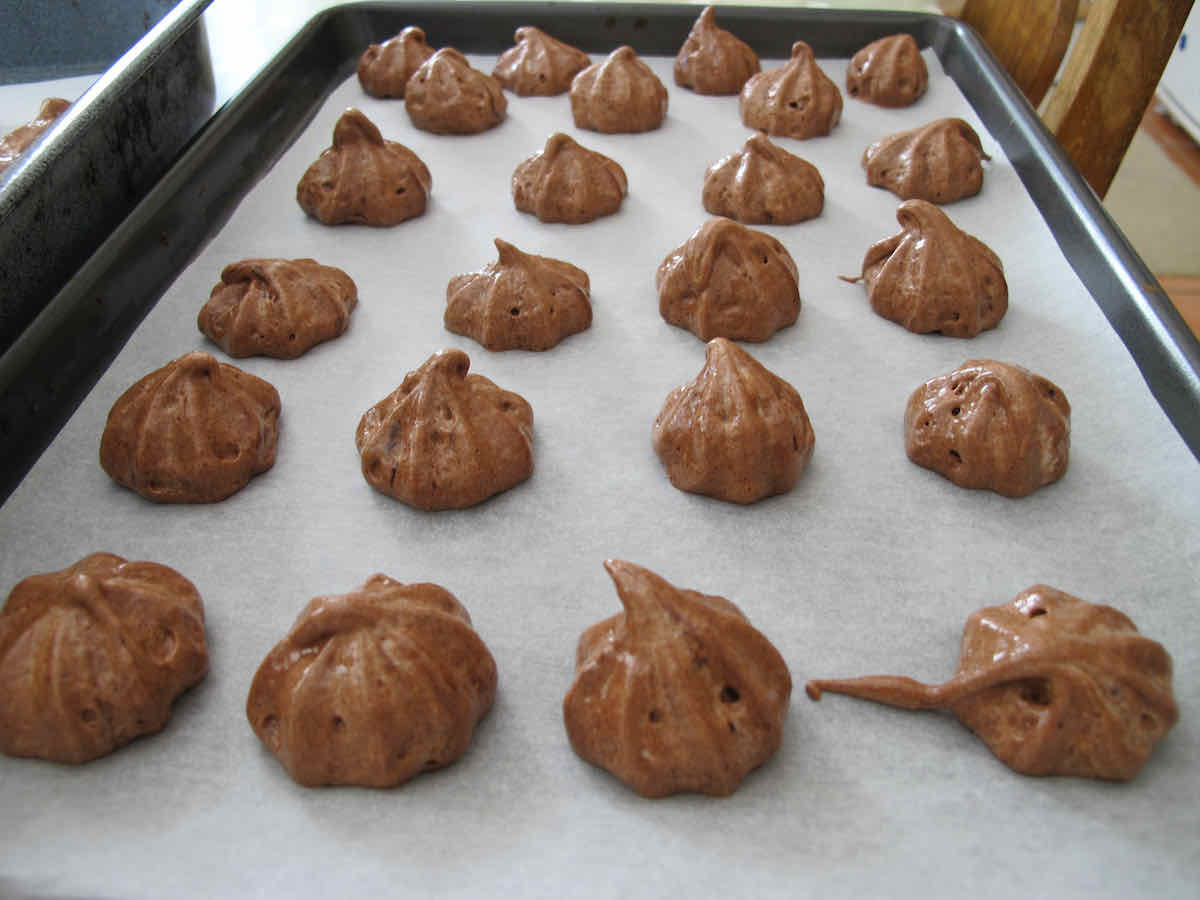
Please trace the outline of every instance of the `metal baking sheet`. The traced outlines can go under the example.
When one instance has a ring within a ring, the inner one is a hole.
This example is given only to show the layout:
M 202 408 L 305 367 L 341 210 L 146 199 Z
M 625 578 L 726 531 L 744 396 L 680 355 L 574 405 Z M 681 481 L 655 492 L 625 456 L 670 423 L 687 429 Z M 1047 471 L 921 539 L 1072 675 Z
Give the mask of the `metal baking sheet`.
M 168 730 L 79 769 L 0 758 L 5 844 L 0 853 L 0 894 L 66 896 L 260 896 L 396 892 L 458 896 L 848 895 L 993 896 L 1187 896 L 1196 881 L 1198 656 L 1191 605 L 1199 578 L 1200 470 L 1028 196 L 1000 131 L 956 94 L 990 93 L 956 26 L 936 18 L 728 10 L 719 19 L 775 64 L 796 36 L 812 41 L 835 79 L 851 51 L 873 37 L 911 26 L 952 76 L 938 79 L 926 105 L 897 115 L 848 103 L 840 129 L 830 140 L 787 144 L 822 167 L 829 189 L 823 219 L 772 231 L 800 263 L 805 304 L 798 324 L 750 351 L 802 391 L 818 437 L 812 465 L 794 492 L 745 509 L 678 492 L 667 483 L 649 446 L 649 424 L 668 391 L 701 368 L 702 344 L 658 319 L 652 269 L 706 217 L 697 200 L 703 167 L 744 140 L 733 98 L 700 98 L 669 83 L 669 62 L 697 11 L 617 8 L 576 18 L 557 8 L 368 7 L 336 10 L 315 20 L 219 118 L 73 283 L 108 296 L 148 295 L 150 312 L 59 436 L 0 510 L 0 584 L 67 565 L 94 549 L 168 563 L 195 581 L 205 600 L 214 665 L 206 681 L 181 699 Z M 443 584 L 465 603 L 500 667 L 500 697 L 462 761 L 393 791 L 299 789 L 259 746 L 241 712 L 253 669 L 311 595 L 349 590 L 375 571 Z M 627 557 L 684 586 L 729 597 L 779 646 L 796 682 L 783 748 L 732 797 L 642 800 L 570 752 L 559 715 L 579 631 L 618 608 L 600 562 Z M 954 720 L 829 698 L 814 706 L 800 692 L 806 678 L 891 670 L 934 681 L 952 672 L 963 618 L 1040 580 L 1122 609 L 1175 656 L 1181 722 L 1132 785 L 1015 776 Z M 98 435 L 109 406 L 136 376 L 203 343 L 193 319 L 223 263 L 254 253 L 313 256 L 351 271 L 363 297 L 347 335 L 295 361 L 247 360 L 237 364 L 274 381 L 284 398 L 283 429 L 277 466 L 227 502 L 209 507 L 156 507 L 111 484 L 95 463 Z M 982 195 L 949 211 L 1004 258 L 1014 301 L 1002 327 L 968 342 L 910 334 L 870 313 L 860 287 L 843 283 L 871 242 L 894 231 L 894 197 L 861 184 L 856 159 L 869 132 L 913 116 L 960 109 L 979 124 L 994 156 Z M 349 76 L 365 43 L 419 23 L 436 45 L 459 44 L 483 68 L 529 20 L 598 54 L 628 42 L 649 56 L 672 93 L 667 126 L 647 136 L 597 136 L 571 128 L 565 100 L 510 99 L 510 120 L 483 136 L 441 139 L 412 130 L 400 106 L 363 97 Z M 359 415 L 439 346 L 465 348 L 475 370 L 528 397 L 535 410 L 536 473 L 529 483 L 467 512 L 423 515 L 370 491 L 358 474 L 351 433 Z M 898 428 L 904 398 L 916 384 L 976 355 L 1008 357 L 1059 381 L 1074 405 L 1072 466 L 1063 481 L 1020 502 L 959 489 L 905 460 Z M 491 260 L 493 236 L 581 265 L 593 276 L 594 327 L 545 354 L 492 354 L 440 328 L 445 280 Z M 295 179 L 325 145 L 339 109 L 352 100 L 425 157 L 434 173 L 433 205 L 425 217 L 392 230 L 325 229 L 305 219 L 294 203 Z M 552 122 L 626 165 L 632 191 L 621 214 L 585 227 L 547 227 L 512 210 L 506 184 L 513 165 L 540 146 Z

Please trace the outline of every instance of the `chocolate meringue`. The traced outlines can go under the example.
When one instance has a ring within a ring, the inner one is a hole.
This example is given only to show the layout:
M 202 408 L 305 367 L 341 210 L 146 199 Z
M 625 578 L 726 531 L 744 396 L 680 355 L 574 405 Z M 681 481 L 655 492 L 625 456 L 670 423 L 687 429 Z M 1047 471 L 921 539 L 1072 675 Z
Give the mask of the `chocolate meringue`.
M 498 260 L 480 271 L 454 277 L 448 284 L 444 324 L 449 331 L 471 337 L 491 351 L 515 349 L 545 350 L 554 346 L 564 338 L 588 328 L 592 319 L 588 273 L 565 261 L 525 253 L 506 241 L 495 238 Z
M 849 281 L 863 280 L 874 312 L 916 333 L 938 332 L 953 337 L 972 337 L 997 325 L 1008 309 L 1008 291 L 1001 261 L 985 243 L 957 228 L 943 211 L 925 200 L 909 200 L 897 207 L 897 218 L 903 231 L 871 246 L 864 256 L 861 277 Z
M 689 329 L 702 340 L 720 337 L 757 342 L 765 341 L 778 330 L 796 322 L 801 304 L 798 288 L 798 268 L 785 247 L 773 237 L 726 218 L 710 218 L 685 243 L 670 253 L 658 267 L 656 281 L 661 315 L 668 323 Z
M 748 127 L 774 135 L 803 139 L 829 134 L 840 119 L 843 102 L 838 87 L 823 71 L 815 60 L 811 47 L 803 41 L 793 43 L 791 58 L 783 67 L 755 74 L 744 84 L 739 101 L 742 121 Z
M 650 131 L 660 127 L 665 118 L 668 105 L 667 90 L 655 73 L 640 59 L 630 46 L 621 46 L 602 61 L 591 65 L 577 74 L 571 83 L 569 96 L 574 122 L 577 127 L 605 133 L 634 133 Z
M 251 478 L 270 469 L 274 463 L 281 405 L 277 390 L 266 381 L 196 350 L 141 378 L 116 401 L 109 414 L 100 444 L 100 465 L 111 478 L 151 501 L 167 503 L 205 503 L 223 500 L 245 486 Z
M 981 190 L 983 179 L 982 161 L 991 159 L 983 150 L 979 136 L 969 124 L 958 118 L 943 118 L 918 128 L 889 135 L 870 145 L 865 152 L 862 161 L 869 184 L 887 189 L 902 199 L 920 198 L 935 203 L 949 203 L 975 195 Z
M 847 70 L 846 87 L 850 96 L 884 107 L 904 107 L 915 103 L 926 91 L 929 79 L 927 67 L 915 40 L 910 34 L 894 34 L 869 43 L 854 54 Z
M 413 126 L 437 134 L 473 134 L 485 131 L 499 124 L 506 117 L 507 103 L 500 82 L 492 76 L 473 68 L 462 53 L 449 47 L 437 51 L 414 72 L 408 83 L 405 94 L 405 106 Z
M 290 631 L 267 655 L 253 679 L 245 710 L 254 732 L 301 786 L 342 785 L 392 787 L 417 775 L 450 765 L 467 751 L 476 726 L 493 704 L 497 686 L 497 669 L 490 651 L 473 628 L 469 614 L 453 595 L 436 584 L 403 584 L 377 573 L 358 589 L 345 595 L 316 597 L 303 610 Z
M 360 58 L 357 68 L 357 76 L 364 91 L 372 96 L 380 98 L 403 98 L 408 81 L 415 71 L 434 54 L 434 49 L 427 44 L 425 31 L 416 26 L 408 26 L 395 36 L 381 44 L 372 43 Z
M 339 336 L 345 331 L 357 300 L 357 289 L 353 280 L 341 269 L 322 265 L 311 259 L 247 259 L 225 267 L 208 300 L 198 314 L 198 329 L 234 358 L 258 355 L 293 360 L 315 345 Z
M 702 201 L 705 209 L 714 215 L 727 217 L 747 224 L 793 224 L 819 216 L 824 206 L 824 182 L 817 168 L 807 161 L 775 145 L 763 133 L 757 133 L 746 141 L 742 149 L 719 160 L 706 170 L 702 193 Z
M 791 692 L 791 674 L 775 646 L 727 599 L 675 587 L 647 569 L 617 559 L 604 564 L 616 587 L 624 611 L 583 631 L 578 644 L 576 677 L 563 702 L 564 721 L 572 749 L 587 762 L 607 770 L 643 797 L 661 797 L 681 791 L 722 796 L 734 793 L 749 772 L 769 761 L 780 745 Z
M 205 677 L 208 667 L 203 605 L 194 584 L 172 569 L 154 562 L 131 562 L 108 553 L 95 553 L 63 570 L 31 576 L 16 584 L 0 614 L 0 751 L 10 756 L 38 758 L 77 765 L 108 754 L 137 737 L 164 729 L 176 697 Z
M 1070 439 L 1070 406 L 1062 390 L 1055 384 L 1016 365 L 981 358 L 965 362 L 959 369 L 926 382 L 909 397 L 904 416 L 905 448 L 910 461 L 941 474 L 960 487 L 989 489 L 1008 497 L 1023 497 L 1059 479 L 1068 468 Z
M 814 433 L 800 396 L 793 386 L 768 370 L 736 343 L 717 337 L 707 344 L 705 365 L 694 380 L 671 391 L 653 425 L 653 446 L 672 484 L 679 489 L 745 505 L 792 489 L 810 461 L 814 445 Z
M 43 102 L 36 117 L 32 121 L 13 130 L 0 139 L 0 173 L 2 173 L 39 138 L 44 134 L 71 105 L 70 101 L 59 98 L 47 98 Z
M 936 687 L 893 675 L 808 682 L 807 692 L 814 701 L 826 690 L 910 709 L 947 709 L 973 731 L 1005 765 L 1026 776 L 1065 775 L 1117 780 L 1132 780 L 1179 717 L 1173 694 L 1171 658 L 1161 644 L 1141 635 L 1128 617 L 1112 607 L 1092 604 L 1047 585 L 1036 585 L 1018 594 L 1012 603 L 981 609 L 970 616 L 964 629 L 959 667 L 954 679 Z
M 586 148 L 561 132 L 549 136 L 543 149 L 517 166 L 512 177 L 512 189 L 515 207 L 520 211 L 533 214 L 541 221 L 549 223 L 583 224 L 617 212 L 628 190 L 626 175 L 621 166 L 609 157 Z
M 297 187 L 297 202 L 307 213 L 326 225 L 351 223 L 375 226 L 391 226 L 424 213 L 432 183 L 430 172 L 424 163 L 412 150 L 397 142 L 384 140 L 378 128 L 358 109 L 349 109 L 341 116 L 335 126 L 332 145 L 308 168 Z
M 506 88 L 521 96 L 547 96 L 563 94 L 568 90 L 575 75 L 592 63 L 587 53 L 552 37 L 534 26 L 524 26 L 517 29 L 514 36 L 515 45 L 501 54 L 492 74 Z
M 522 396 L 503 390 L 483 376 L 468 373 L 470 358 L 460 350 L 445 350 L 430 357 L 420 368 L 409 373 L 398 388 L 364 414 L 355 435 L 364 477 L 374 489 L 424 511 L 470 507 L 529 478 L 533 469 L 532 442 L 533 411 Z
M 674 67 L 674 79 L 676 83 L 704 95 L 734 95 L 739 93 L 747 80 L 760 71 L 759 58 L 751 47 L 730 32 L 716 25 L 714 7 L 706 6 L 697 18 L 676 57 Z

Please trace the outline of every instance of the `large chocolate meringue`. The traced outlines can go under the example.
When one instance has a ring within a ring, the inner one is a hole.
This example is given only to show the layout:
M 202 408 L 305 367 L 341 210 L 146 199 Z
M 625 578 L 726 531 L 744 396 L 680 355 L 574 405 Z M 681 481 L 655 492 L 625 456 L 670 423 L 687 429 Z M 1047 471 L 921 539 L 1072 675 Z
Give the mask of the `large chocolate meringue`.
M 653 446 L 673 485 L 680 489 L 746 505 L 793 488 L 814 452 L 814 433 L 801 398 L 793 386 L 770 371 L 733 342 L 718 337 L 707 344 L 705 365 L 694 380 L 671 391 L 653 426 Z
M 568 90 L 575 75 L 592 63 L 587 53 L 552 37 L 534 26 L 524 26 L 517 29 L 514 36 L 516 44 L 501 54 L 492 74 L 506 88 L 521 96 L 548 96 L 562 94 Z
M 541 221 L 549 223 L 583 224 L 616 212 L 619 208 L 628 190 L 626 175 L 621 166 L 609 157 L 584 147 L 562 132 L 549 136 L 543 149 L 518 165 L 512 177 L 512 189 L 515 207 L 520 211 L 533 214 Z
M 281 405 L 278 393 L 270 383 L 196 350 L 141 378 L 118 399 L 110 411 L 102 437 L 99 456 L 102 468 L 118 483 L 155 502 L 202 503 L 221 501 L 244 487 L 252 477 L 270 469 L 274 463 Z
M 746 126 L 769 134 L 804 139 L 828 134 L 839 121 L 842 110 L 842 99 L 838 87 L 823 71 L 815 60 L 811 47 L 803 41 L 793 43 L 791 58 L 783 67 L 755 74 L 745 84 L 739 97 L 742 120 Z
M 234 358 L 258 355 L 291 360 L 300 356 L 313 346 L 341 335 L 346 329 L 357 300 L 357 288 L 352 279 L 342 269 L 322 265 L 311 259 L 249 259 L 227 265 L 221 273 L 221 282 L 213 288 L 209 299 L 198 314 L 198 329 Z
M 708 5 L 700 13 L 676 57 L 674 67 L 674 79 L 677 84 L 691 88 L 701 95 L 734 95 L 739 93 L 747 80 L 760 71 L 759 58 L 751 47 L 730 32 L 716 25 L 714 8 Z
M 470 358 L 460 350 L 445 350 L 430 357 L 419 369 L 409 373 L 397 389 L 363 414 L 355 436 L 365 480 L 377 490 L 424 511 L 470 507 L 529 478 L 533 469 L 532 440 L 533 413 L 529 404 L 519 395 L 503 390 L 483 376 L 468 373 Z
M 415 775 L 450 765 L 467 751 L 476 725 L 492 706 L 497 686 L 497 668 L 489 650 L 473 628 L 468 613 L 452 594 L 435 584 L 403 584 L 377 573 L 358 589 L 345 595 L 315 597 L 304 609 L 287 635 L 271 650 L 256 673 L 248 695 L 246 713 L 253 730 L 297 782 L 305 786 L 346 785 L 389 787 L 408 781 Z
M 926 91 L 929 79 L 927 67 L 914 38 L 908 34 L 894 34 L 869 43 L 854 54 L 848 68 L 846 80 L 847 92 L 853 97 L 884 107 L 906 107 L 917 101 Z
M 1008 497 L 1023 497 L 1060 478 L 1068 467 L 1070 439 L 1070 406 L 1062 390 L 1048 380 L 1015 365 L 982 359 L 966 361 L 959 369 L 926 382 L 910 396 L 904 414 L 905 451 L 913 462 L 937 472 L 961 487 L 989 489 Z
M 457 276 L 448 283 L 444 324 L 450 331 L 471 337 L 490 350 L 547 350 L 564 338 L 588 328 L 592 319 L 588 273 L 565 261 L 524 253 L 510 243 L 497 238 L 498 261 L 477 272 Z
M 15 586 L 0 614 L 0 751 L 10 756 L 31 757 L 76 764 L 101 757 L 141 735 L 159 732 L 169 722 L 173 700 L 204 677 L 209 666 L 202 601 L 193 584 L 173 569 L 151 562 L 131 562 L 114 555 L 96 552 L 63 570 L 27 577 Z
M 991 159 L 983 150 L 979 136 L 969 124 L 958 118 L 943 118 L 918 128 L 889 135 L 870 145 L 865 152 L 862 161 L 869 184 L 887 189 L 902 199 L 920 198 L 935 203 L 949 203 L 978 194 L 982 186 L 983 178 L 982 161 Z
M 425 211 L 432 181 L 428 168 L 414 152 L 398 142 L 384 140 L 378 128 L 358 109 L 349 109 L 341 116 L 335 126 L 332 145 L 308 168 L 297 187 L 297 201 L 307 213 L 326 225 L 350 223 L 377 226 L 391 226 L 420 215 Z
M 499 124 L 506 117 L 507 103 L 500 82 L 489 74 L 474 69 L 459 50 L 450 47 L 439 50 L 415 71 L 409 81 L 405 93 L 405 107 L 414 126 L 425 131 L 440 134 L 473 134 L 482 132 Z
M 13 130 L 0 139 L 0 173 L 2 173 L 18 159 L 44 132 L 48 130 L 71 105 L 70 101 L 59 98 L 49 98 L 44 100 L 37 115 L 32 121 Z
M 711 218 L 682 245 L 670 253 L 658 267 L 656 279 L 661 316 L 668 322 L 687 329 L 704 341 L 717 337 L 763 342 L 780 329 L 796 322 L 800 307 L 797 266 L 786 249 L 776 238 L 725 218 Z
M 1008 309 L 1008 291 L 1001 261 L 982 241 L 957 228 L 943 211 L 925 200 L 909 200 L 897 207 L 897 218 L 903 231 L 871 246 L 864 257 L 860 278 L 865 283 L 873 310 L 915 333 L 939 332 L 952 337 L 972 337 L 997 325 Z
M 569 96 L 574 122 L 577 127 L 605 133 L 633 133 L 650 131 L 660 127 L 665 118 L 668 105 L 667 90 L 655 73 L 640 59 L 630 46 L 621 46 L 605 59 L 579 72 L 572 81 Z
M 360 58 L 357 68 L 357 76 L 364 91 L 372 96 L 380 98 L 403 98 L 408 81 L 415 71 L 434 54 L 434 49 L 427 44 L 425 32 L 417 26 L 408 26 L 395 36 L 381 44 L 370 44 Z
M 564 700 L 564 720 L 571 746 L 581 758 L 612 773 L 641 796 L 660 797 L 682 791 L 722 796 L 732 794 L 749 772 L 769 761 L 780 745 L 791 692 L 791 678 L 786 664 L 772 643 L 753 627 L 737 607 L 724 598 L 675 587 L 648 570 L 624 561 L 610 560 L 604 564 L 615 585 L 624 611 L 585 630 L 578 643 L 576 677 Z
M 702 191 L 702 201 L 706 210 L 715 215 L 728 217 L 748 224 L 793 224 L 816 217 L 822 212 L 824 201 L 824 182 L 817 168 L 805 160 L 775 145 L 763 133 L 757 133 L 746 141 L 741 150 L 723 158 L 707 169 Z
M 983 608 L 970 616 L 964 629 L 960 662 L 956 677 L 937 687 L 893 675 L 808 682 L 807 692 L 814 701 L 826 690 L 911 709 L 948 709 L 989 746 L 996 757 L 1017 772 L 1028 775 L 1068 775 L 1117 780 L 1132 779 L 1179 717 L 1172 689 L 1172 659 L 1159 643 L 1141 635 L 1127 616 L 1112 607 L 1092 604 L 1047 585 L 1036 585 L 1020 593 L 1010 604 Z

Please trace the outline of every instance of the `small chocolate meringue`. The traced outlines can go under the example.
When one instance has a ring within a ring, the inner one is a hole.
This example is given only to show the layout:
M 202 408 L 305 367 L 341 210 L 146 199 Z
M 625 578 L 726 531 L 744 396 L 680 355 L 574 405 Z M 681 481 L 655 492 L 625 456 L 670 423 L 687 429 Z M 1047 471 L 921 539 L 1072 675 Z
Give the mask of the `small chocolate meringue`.
M 847 70 L 846 87 L 850 96 L 882 107 L 904 107 L 915 103 L 926 91 L 929 79 L 927 67 L 914 38 L 908 34 L 896 34 L 873 41 L 855 53 Z
M 675 59 L 674 78 L 676 84 L 691 88 L 699 94 L 712 95 L 737 95 L 747 80 L 760 71 L 759 58 L 751 47 L 730 32 L 716 25 L 714 8 L 708 5 L 700 13 Z
M 427 44 L 425 32 L 417 26 L 408 26 L 395 36 L 381 44 L 372 43 L 360 58 L 357 68 L 357 76 L 364 91 L 369 95 L 380 98 L 403 98 L 408 81 L 414 72 L 433 55 L 434 49 Z
M 979 194 L 983 181 L 982 161 L 991 159 L 983 150 L 979 136 L 969 124 L 958 118 L 943 118 L 918 128 L 889 135 L 870 145 L 864 153 L 862 164 L 869 184 L 887 189 L 902 199 L 923 199 L 935 203 L 949 203 Z
M 499 124 L 506 117 L 507 103 L 500 82 L 492 76 L 473 68 L 462 53 L 453 48 L 447 47 L 437 51 L 414 72 L 408 83 L 405 94 L 405 106 L 413 126 L 430 133 L 463 135 L 483 132 Z
M 771 134 L 799 139 L 828 135 L 841 118 L 842 98 L 837 85 L 827 76 L 816 62 L 811 47 L 803 41 L 793 43 L 791 58 L 783 67 L 753 75 L 745 84 L 740 95 L 740 108 L 743 123 L 748 127 Z
M 530 157 L 517 166 L 512 177 L 512 193 L 517 210 L 533 214 L 541 221 L 549 223 L 583 224 L 617 212 L 628 190 L 626 175 L 621 166 L 608 157 L 584 147 L 562 132 L 549 136 L 542 151 Z
M 719 160 L 706 171 L 702 192 L 702 202 L 706 210 L 714 215 L 727 217 L 746 224 L 794 224 L 819 216 L 824 207 L 824 182 L 815 165 L 773 144 L 763 133 L 757 133 L 746 141 L 742 149 Z
M 591 60 L 585 52 L 552 37 L 534 26 L 524 26 L 517 29 L 514 36 L 515 45 L 501 54 L 492 74 L 505 88 L 521 96 L 549 96 L 562 94 L 568 90 L 575 75 L 591 64 Z
M 665 118 L 668 105 L 667 90 L 655 73 L 642 61 L 630 46 L 622 46 L 610 54 L 607 58 L 584 69 L 575 76 L 570 87 L 569 96 L 574 122 L 577 127 L 605 133 L 634 133 L 650 131 L 660 127 Z

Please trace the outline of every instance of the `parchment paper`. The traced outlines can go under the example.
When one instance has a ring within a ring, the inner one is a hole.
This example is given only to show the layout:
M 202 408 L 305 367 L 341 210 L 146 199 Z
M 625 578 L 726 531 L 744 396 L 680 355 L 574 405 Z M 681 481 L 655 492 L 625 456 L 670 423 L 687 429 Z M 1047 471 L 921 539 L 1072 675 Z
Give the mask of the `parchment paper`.
M 801 392 L 817 434 L 813 462 L 793 492 L 744 508 L 675 490 L 651 450 L 650 426 L 668 392 L 701 370 L 705 345 L 658 317 L 655 267 L 708 218 L 699 198 L 705 168 L 746 140 L 735 98 L 701 97 L 672 84 L 669 59 L 650 60 L 671 93 L 666 125 L 646 135 L 602 136 L 574 128 L 567 98 L 510 98 L 508 120 L 482 136 L 438 137 L 414 129 L 400 102 L 371 100 L 350 79 L 163 298 L 0 515 L 0 585 L 67 566 L 94 550 L 163 562 L 195 581 L 206 603 L 212 667 L 206 681 L 180 699 L 168 729 L 79 768 L 0 758 L 0 894 L 103 897 L 398 896 L 979 896 L 1194 896 L 1200 865 L 1196 731 L 1200 470 L 1146 389 L 1130 358 L 1064 259 L 1005 157 L 931 55 L 932 87 L 914 108 L 886 111 L 849 98 L 832 137 L 778 143 L 817 165 L 826 181 L 826 211 L 809 224 L 770 228 L 798 261 L 803 307 L 796 325 L 747 350 Z M 258 743 L 243 714 L 252 673 L 311 596 L 350 591 L 376 572 L 444 585 L 464 603 L 500 667 L 499 698 L 463 760 L 395 790 L 302 789 Z M 560 718 L 579 632 L 620 607 L 600 562 L 611 556 L 641 563 L 678 585 L 728 597 L 779 647 L 795 683 L 783 748 L 731 797 L 645 800 L 572 754 Z M 903 712 L 834 696 L 813 705 L 801 690 L 807 678 L 893 671 L 936 682 L 952 675 L 965 616 L 1040 581 L 1121 608 L 1174 655 L 1181 721 L 1133 784 L 1016 776 L 949 715 Z M 361 297 L 347 334 L 291 362 L 249 359 L 236 364 L 275 383 L 284 403 L 277 465 L 223 504 L 158 507 L 113 484 L 96 463 L 100 436 L 109 407 L 140 376 L 197 347 L 225 357 L 196 330 L 195 316 L 226 263 L 252 256 L 310 257 L 346 269 Z M 836 277 L 857 274 L 866 247 L 897 230 L 894 195 L 866 185 L 858 160 L 871 140 L 948 114 L 973 122 L 992 157 L 980 196 L 946 207 L 954 222 L 990 245 L 1004 261 L 1012 306 L 999 327 L 970 341 L 911 334 L 871 312 L 863 288 Z M 474 370 L 527 397 L 535 412 L 535 473 L 531 481 L 466 512 L 421 513 L 373 491 L 362 478 L 352 436 L 360 415 L 439 348 L 464 348 Z M 1073 405 L 1071 466 L 1062 481 L 1020 501 L 960 488 L 906 460 L 900 430 L 905 399 L 922 382 L 977 356 L 1017 362 L 1057 382 Z M 493 261 L 497 235 L 527 251 L 572 261 L 592 276 L 594 326 L 546 353 L 491 353 L 441 326 L 447 280 Z M 325 227 L 305 217 L 293 198 L 299 176 L 329 143 L 337 115 L 353 104 L 429 163 L 435 184 L 428 213 L 395 228 Z M 512 207 L 511 171 L 557 129 L 619 161 L 631 187 L 620 213 L 585 226 L 546 225 Z M 825 70 L 842 85 L 846 60 L 825 60 Z M 471 59 L 489 72 L 494 56 Z

